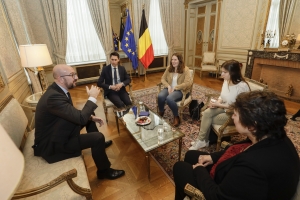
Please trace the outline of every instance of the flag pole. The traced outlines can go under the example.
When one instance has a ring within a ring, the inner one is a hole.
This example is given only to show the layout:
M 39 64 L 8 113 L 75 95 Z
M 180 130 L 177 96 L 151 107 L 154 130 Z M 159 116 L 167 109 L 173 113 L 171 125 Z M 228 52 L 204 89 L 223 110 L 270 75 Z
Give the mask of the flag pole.
M 130 66 L 131 64 L 130 71 L 130 78 L 133 84 L 132 73 L 132 68 L 131 70 L 132 66 L 132 63 L 130 59 L 128 57 L 129 61 Z

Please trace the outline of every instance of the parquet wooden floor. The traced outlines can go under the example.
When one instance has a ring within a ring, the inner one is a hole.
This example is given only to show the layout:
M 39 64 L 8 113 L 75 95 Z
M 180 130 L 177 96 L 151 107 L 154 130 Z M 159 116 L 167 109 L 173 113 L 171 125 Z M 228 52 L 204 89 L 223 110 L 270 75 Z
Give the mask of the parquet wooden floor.
M 160 168 L 158 164 L 151 158 L 150 165 L 151 180 L 148 181 L 145 157 L 145 155 L 143 151 L 133 139 L 127 131 L 125 127 L 120 123 L 120 137 L 118 134 L 114 116 L 111 109 L 108 112 L 108 123 L 101 127 L 99 127 L 99 131 L 103 133 L 107 140 L 113 140 L 113 144 L 106 151 L 113 168 L 126 170 L 125 176 L 115 180 L 105 180 L 107 179 L 98 180 L 96 174 L 96 168 L 92 159 L 90 150 L 88 149 L 83 151 L 89 179 L 94 199 L 96 200 L 105 199 L 107 200 L 114 199 L 130 200 L 135 199 L 139 200 L 174 199 L 175 188 L 173 184 Z M 159 83 L 163 73 L 161 72 L 146 74 L 146 81 L 143 75 L 139 78 L 132 78 L 133 90 L 141 89 L 154 86 Z M 203 74 L 202 80 L 199 77 L 198 71 L 195 75 L 194 82 L 201 85 L 215 89 L 220 91 L 224 80 L 211 77 L 207 74 Z M 75 107 L 81 109 L 85 103 L 88 96 L 86 93 L 85 85 L 80 85 L 71 90 L 72 99 Z M 98 107 L 95 112 L 97 116 L 101 117 L 105 120 L 105 116 L 102 104 L 102 99 L 99 95 L 97 103 Z M 300 108 L 300 104 L 286 101 L 287 110 L 291 113 L 295 113 Z M 91 84 L 86 84 L 90 87 Z

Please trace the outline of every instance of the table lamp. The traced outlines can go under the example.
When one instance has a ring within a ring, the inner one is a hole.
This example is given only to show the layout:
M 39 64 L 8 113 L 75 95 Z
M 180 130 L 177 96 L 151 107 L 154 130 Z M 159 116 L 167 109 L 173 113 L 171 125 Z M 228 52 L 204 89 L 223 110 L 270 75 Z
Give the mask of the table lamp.
M 37 67 L 39 75 L 41 87 L 42 87 L 43 93 L 47 88 L 48 84 L 46 76 L 44 70 L 42 66 L 52 65 L 52 61 L 47 47 L 46 44 L 29 44 L 27 45 L 20 45 L 19 47 L 20 51 L 21 63 L 22 67 L 27 68 Z

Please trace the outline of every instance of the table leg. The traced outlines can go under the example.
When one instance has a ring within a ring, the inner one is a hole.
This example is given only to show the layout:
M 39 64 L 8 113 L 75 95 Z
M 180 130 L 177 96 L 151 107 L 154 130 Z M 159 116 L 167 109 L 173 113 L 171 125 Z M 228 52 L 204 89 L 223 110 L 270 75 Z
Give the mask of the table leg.
M 147 164 L 146 162 L 148 175 L 148 179 L 150 182 L 150 158 L 149 153 L 146 153 L 146 160 Z
M 119 127 L 118 118 L 117 113 L 115 116 L 117 128 L 119 136 L 120 136 L 120 132 Z
M 181 155 L 182 143 L 182 138 L 180 138 L 179 141 L 179 148 L 178 157 L 178 161 L 182 160 L 181 159 Z

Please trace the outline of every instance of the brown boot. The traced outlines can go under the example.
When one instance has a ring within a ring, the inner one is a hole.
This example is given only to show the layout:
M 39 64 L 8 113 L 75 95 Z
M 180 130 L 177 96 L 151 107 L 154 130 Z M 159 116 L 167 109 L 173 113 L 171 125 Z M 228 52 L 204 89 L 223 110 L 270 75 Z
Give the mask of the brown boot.
M 173 125 L 174 127 L 178 127 L 180 124 L 180 118 L 181 117 L 177 116 L 175 118 L 174 116 L 174 121 Z
M 159 116 L 163 117 L 164 113 L 164 111 L 162 112 L 158 111 L 160 112 L 158 112 Z

